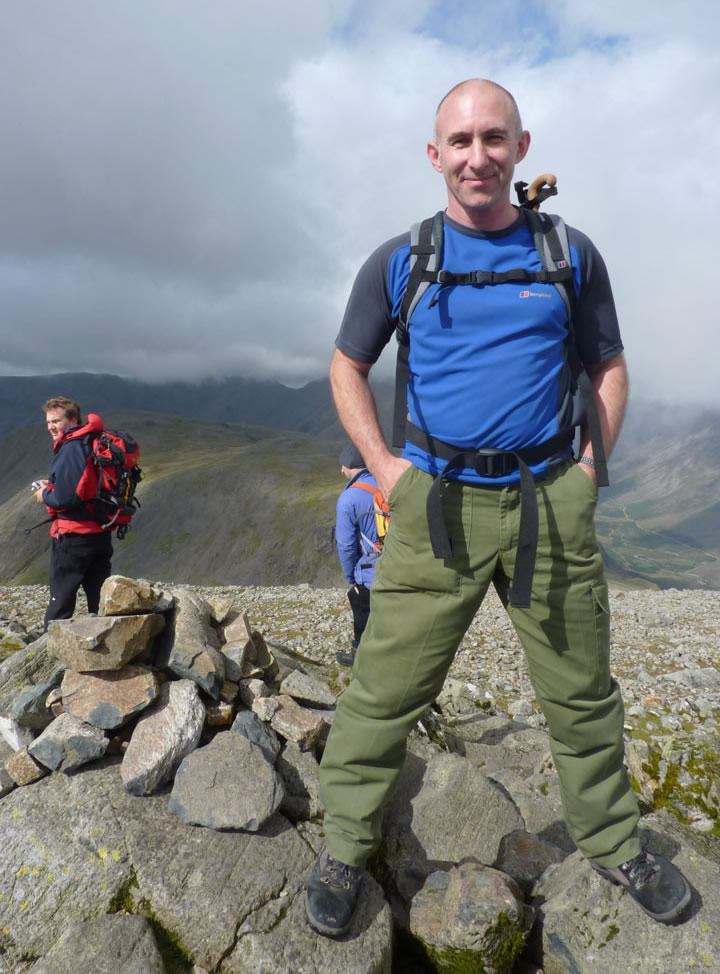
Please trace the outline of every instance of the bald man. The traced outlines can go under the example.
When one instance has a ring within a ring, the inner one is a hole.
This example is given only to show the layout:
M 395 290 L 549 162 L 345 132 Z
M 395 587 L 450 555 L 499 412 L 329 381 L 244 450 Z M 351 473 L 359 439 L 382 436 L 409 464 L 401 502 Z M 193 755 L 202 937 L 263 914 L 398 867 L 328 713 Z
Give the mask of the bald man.
M 589 429 L 581 425 L 577 460 L 573 451 L 576 383 L 568 363 L 568 309 L 557 287 L 536 278 L 542 267 L 526 215 L 509 201 L 515 166 L 528 152 L 530 141 L 511 93 L 488 80 L 472 79 L 453 88 L 440 102 L 426 155 L 447 186 L 447 205 L 443 219 L 442 269 L 460 276 L 479 270 L 496 272 L 483 286 L 432 282 L 410 315 L 407 442 L 400 458 L 392 454 L 383 437 L 367 375 L 395 331 L 411 267 L 409 233 L 391 239 L 374 252 L 357 275 L 336 345 L 330 376 L 338 416 L 390 504 L 390 528 L 374 578 L 372 613 L 355 661 L 352 681 L 340 700 L 320 771 L 327 845 L 309 878 L 305 909 L 312 928 L 327 936 L 341 936 L 351 928 L 359 897 L 363 865 L 380 840 L 381 811 L 404 762 L 407 735 L 441 689 L 459 643 L 492 584 L 506 608 L 525 652 L 537 700 L 546 718 L 570 835 L 598 873 L 623 887 L 653 919 L 668 923 L 690 903 L 690 886 L 672 863 L 641 848 L 638 807 L 624 763 L 623 706 L 619 687 L 610 673 L 608 592 L 593 523 L 597 497 L 596 463 Z M 569 227 L 575 342 L 598 411 L 605 454 L 609 456 L 620 430 L 629 386 L 623 348 L 607 271 L 600 255 L 587 236 Z M 528 502 L 537 509 L 536 553 L 525 596 L 520 597 L 521 512 Z M 432 485 L 440 492 L 440 510 L 451 544 L 439 558 L 427 512 Z M 532 284 L 506 278 L 517 269 L 534 276 Z

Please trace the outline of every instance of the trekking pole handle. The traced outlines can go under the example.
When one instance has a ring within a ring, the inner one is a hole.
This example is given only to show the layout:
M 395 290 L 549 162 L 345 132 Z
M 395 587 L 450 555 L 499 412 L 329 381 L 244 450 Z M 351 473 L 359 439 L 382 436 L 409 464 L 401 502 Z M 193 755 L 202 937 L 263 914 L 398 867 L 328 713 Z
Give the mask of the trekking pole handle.
M 557 194 L 557 177 L 551 173 L 545 173 L 536 177 L 529 186 L 527 192 L 527 198 L 528 202 L 536 201 L 532 208 L 537 211 L 541 203 L 550 196 Z

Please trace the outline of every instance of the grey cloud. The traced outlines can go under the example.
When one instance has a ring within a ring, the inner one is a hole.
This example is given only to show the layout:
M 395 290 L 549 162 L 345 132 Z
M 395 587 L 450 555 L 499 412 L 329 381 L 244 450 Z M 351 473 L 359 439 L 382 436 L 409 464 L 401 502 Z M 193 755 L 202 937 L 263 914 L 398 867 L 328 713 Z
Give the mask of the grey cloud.
M 684 392 L 672 369 L 678 357 L 694 376 L 693 388 L 716 397 L 712 290 L 695 287 L 688 303 L 688 282 L 713 279 L 711 221 L 689 199 L 717 206 L 717 127 L 709 116 L 720 86 L 717 66 L 701 35 L 712 36 L 718 13 L 700 29 L 700 4 L 689 0 L 681 31 L 671 18 L 656 17 L 653 0 L 640 0 L 631 16 L 614 0 L 600 8 L 585 1 L 545 9 L 547 36 L 534 47 L 515 29 L 525 7 L 516 0 L 493 12 L 492 35 L 480 30 L 475 0 L 383 0 L 282 0 L 271 5 L 241 0 L 124 0 L 113 4 L 87 0 L 5 0 L 0 41 L 0 115 L 3 119 L 3 151 L 0 155 L 0 373 L 89 369 L 156 379 L 239 373 L 301 381 L 324 374 L 353 274 L 376 244 L 443 205 L 443 184 L 423 157 L 435 102 L 461 77 L 488 73 L 515 91 L 535 141 L 519 176 L 556 168 L 562 181 L 558 210 L 597 239 L 610 266 L 637 385 Z M 656 335 L 675 335 L 678 319 L 684 331 L 682 356 L 664 353 Z M 624 37 L 617 50 L 582 45 L 592 31 Z M 674 277 L 662 273 L 668 220 L 673 227 Z M 562 31 L 564 57 L 552 60 L 550 39 Z

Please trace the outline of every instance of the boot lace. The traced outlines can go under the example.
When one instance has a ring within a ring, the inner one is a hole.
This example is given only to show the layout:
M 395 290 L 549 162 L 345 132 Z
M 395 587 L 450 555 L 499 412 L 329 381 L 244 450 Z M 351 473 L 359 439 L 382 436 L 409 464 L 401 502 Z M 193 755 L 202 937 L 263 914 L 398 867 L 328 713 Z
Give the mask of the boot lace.
M 642 888 L 655 874 L 656 870 L 655 866 L 650 860 L 644 851 L 631 860 L 622 864 L 620 868 L 634 886 L 638 889 Z
M 331 885 L 340 888 L 350 889 L 358 879 L 360 871 L 360 867 L 347 865 L 327 855 L 322 872 L 321 881 L 326 885 Z

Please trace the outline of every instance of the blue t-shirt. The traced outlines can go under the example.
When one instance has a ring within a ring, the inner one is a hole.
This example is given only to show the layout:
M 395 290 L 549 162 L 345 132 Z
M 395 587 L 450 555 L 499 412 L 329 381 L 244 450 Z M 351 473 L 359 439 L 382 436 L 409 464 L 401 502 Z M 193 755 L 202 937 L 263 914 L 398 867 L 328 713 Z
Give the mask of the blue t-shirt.
M 552 284 L 509 283 L 479 287 L 430 285 L 418 304 L 410 321 L 408 408 L 411 421 L 434 437 L 467 450 L 487 448 L 510 450 L 538 445 L 563 430 L 572 431 L 575 389 L 567 358 L 568 337 L 567 314 L 561 295 Z M 372 364 L 393 335 L 410 271 L 410 238 L 408 232 L 385 243 L 373 253 L 356 277 L 336 346 L 353 359 Z M 607 271 L 599 252 L 585 235 L 568 226 L 576 299 L 573 318 L 579 354 L 584 364 L 600 363 L 619 354 L 623 348 Z M 517 221 L 503 231 L 481 232 L 459 224 L 445 216 L 442 268 L 458 273 L 481 270 L 501 272 L 516 268 L 538 271 L 543 267 L 524 217 L 519 212 Z M 402 454 L 419 468 L 436 476 L 445 463 L 408 442 Z M 517 470 L 503 478 L 484 478 L 468 467 L 447 474 L 469 482 L 498 484 L 518 482 Z M 531 467 L 536 476 L 543 476 L 549 465 L 544 461 Z

